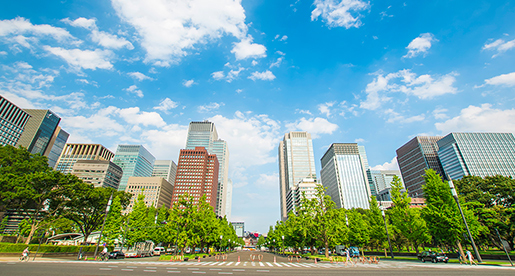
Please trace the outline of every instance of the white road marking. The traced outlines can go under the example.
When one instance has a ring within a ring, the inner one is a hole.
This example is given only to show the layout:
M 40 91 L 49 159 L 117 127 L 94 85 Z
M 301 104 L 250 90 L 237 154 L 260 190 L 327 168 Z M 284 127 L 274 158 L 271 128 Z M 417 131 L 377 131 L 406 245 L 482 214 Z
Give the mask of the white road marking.
M 113 270 L 110 268 L 98 268 L 101 270 Z
M 192 273 L 197 274 L 204 274 L 207 272 L 203 271 L 192 271 Z
M 234 274 L 231 272 L 218 272 L 218 274 L 230 275 Z
M 142 270 L 145 272 L 156 272 L 156 270 Z
M 258 272 L 269 272 L 269 270 L 255 270 Z

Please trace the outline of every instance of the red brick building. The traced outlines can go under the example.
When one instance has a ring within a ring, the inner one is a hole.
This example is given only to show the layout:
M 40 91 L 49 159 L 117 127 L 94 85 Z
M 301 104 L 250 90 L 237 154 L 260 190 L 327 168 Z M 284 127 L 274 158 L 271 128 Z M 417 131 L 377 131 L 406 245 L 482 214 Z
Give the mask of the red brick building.
M 198 203 L 201 196 L 206 195 L 207 202 L 214 208 L 216 208 L 218 181 L 219 162 L 215 154 L 209 154 L 204 147 L 197 147 L 194 149 L 181 149 L 179 157 L 175 181 L 175 185 L 172 198 L 172 205 L 177 202 L 180 195 L 187 193 L 195 198 L 195 203 Z

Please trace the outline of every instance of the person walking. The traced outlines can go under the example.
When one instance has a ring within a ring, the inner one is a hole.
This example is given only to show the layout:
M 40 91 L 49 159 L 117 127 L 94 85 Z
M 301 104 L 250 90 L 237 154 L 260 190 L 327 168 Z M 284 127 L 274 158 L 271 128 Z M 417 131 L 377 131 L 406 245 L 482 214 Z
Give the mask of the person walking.
M 471 253 L 471 252 L 467 250 L 466 254 L 469 262 L 471 266 L 472 264 L 476 265 L 478 264 L 474 261 L 474 258 Z
M 463 264 L 464 259 L 462 255 L 461 254 L 460 250 L 458 248 L 457 252 L 458 258 L 461 266 L 461 264 Z

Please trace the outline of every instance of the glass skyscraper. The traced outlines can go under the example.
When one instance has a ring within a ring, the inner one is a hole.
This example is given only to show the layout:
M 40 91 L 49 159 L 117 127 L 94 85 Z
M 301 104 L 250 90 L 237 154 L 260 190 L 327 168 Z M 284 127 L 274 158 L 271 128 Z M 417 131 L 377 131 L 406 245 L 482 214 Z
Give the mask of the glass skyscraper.
M 20 138 L 28 121 L 31 116 L 29 114 L 0 95 L 0 145 L 8 145 L 15 146 Z
M 279 160 L 280 184 L 280 194 L 281 220 L 285 221 L 288 215 L 287 198 L 288 191 L 293 188 L 295 184 L 306 178 L 316 179 L 316 173 L 313 149 L 311 135 L 307 132 L 290 132 L 285 134 L 283 141 L 281 141 L 278 148 Z
M 481 177 L 499 175 L 515 177 L 515 139 L 513 133 L 450 133 L 437 142 L 439 148 L 438 153 L 440 159 L 445 173 L 449 175 L 451 179 L 460 179 L 464 176 L 469 175 L 479 176 Z
M 227 202 L 233 200 L 228 198 L 228 196 L 232 196 L 232 185 L 228 185 L 229 153 L 227 142 L 218 138 L 218 134 L 214 123 L 207 121 L 203 121 L 201 122 L 191 122 L 189 126 L 186 145 L 186 149 L 194 149 L 197 147 L 203 147 L 207 150 L 209 154 L 215 154 L 218 160 L 219 165 L 217 198 L 215 212 L 221 216 L 226 216 L 230 220 L 231 210 L 227 208 Z
M 44 154 L 50 144 L 53 135 L 61 119 L 56 114 L 49 110 L 33 109 L 23 109 L 31 116 L 28 121 L 22 134 L 18 142 L 17 146 L 23 146 L 30 152 L 34 154 L 40 153 L 42 156 Z
M 151 177 L 153 172 L 153 166 L 155 161 L 155 157 L 146 149 L 141 145 L 118 145 L 118 147 L 114 157 L 113 162 L 120 167 L 123 171 L 123 175 L 120 181 L 120 184 L 118 188 L 119 191 L 125 191 L 129 177 L 133 176 L 140 177 Z
M 368 178 L 366 172 L 364 150 L 360 150 L 356 143 L 333 143 L 325 153 L 321 160 L 322 167 L 321 172 L 321 177 L 322 185 L 328 188 L 326 192 L 336 204 L 336 208 L 346 208 L 344 209 L 358 208 L 369 209 L 369 203 L 371 192 Z
M 152 177 L 161 177 L 168 181 L 173 187 L 177 170 L 177 165 L 174 161 L 170 160 L 156 160 L 154 163 Z

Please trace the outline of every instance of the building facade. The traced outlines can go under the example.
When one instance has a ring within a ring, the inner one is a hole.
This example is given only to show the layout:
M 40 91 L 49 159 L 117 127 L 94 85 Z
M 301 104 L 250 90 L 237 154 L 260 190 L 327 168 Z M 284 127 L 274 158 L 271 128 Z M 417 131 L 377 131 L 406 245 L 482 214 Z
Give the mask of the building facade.
M 52 146 L 47 147 L 47 149 L 44 154 L 48 159 L 48 163 L 50 168 L 55 168 L 55 167 L 60 156 L 69 137 L 69 135 L 66 131 L 62 130 L 60 126 L 57 126 L 57 127 L 53 134 L 49 144 Z
M 336 204 L 337 208 L 346 208 L 344 209 L 358 208 L 369 209 L 369 202 L 371 193 L 368 178 L 366 173 L 364 160 L 357 144 L 355 143 L 333 143 L 325 153 L 321 160 L 322 165 L 321 174 L 322 185 L 327 188 L 326 194 L 329 195 Z
M 0 95 L 0 145 L 7 145 L 16 146 L 25 128 L 25 127 L 31 116 L 31 115 L 9 101 Z
M 231 222 L 232 225 L 236 233 L 237 237 L 242 238 L 244 235 L 244 222 Z
M 56 163 L 55 169 L 65 174 L 73 172 L 73 167 L 78 160 L 98 160 L 111 161 L 115 155 L 110 150 L 99 144 L 89 144 L 71 143 L 67 143 L 64 147 L 58 160 Z
M 73 169 L 71 173 L 81 179 L 87 183 L 92 184 L 96 187 L 102 187 L 109 188 L 118 189 L 123 172 L 121 168 L 112 162 L 107 160 L 79 160 L 74 163 Z
M 186 193 L 194 198 L 194 202 L 198 203 L 200 199 L 203 195 L 206 195 L 206 201 L 213 208 L 216 213 L 216 202 L 218 187 L 218 178 L 219 166 L 217 156 L 214 154 L 209 154 L 207 150 L 203 147 L 197 147 L 194 149 L 181 149 L 177 169 L 174 192 L 172 198 L 172 205 L 178 202 L 180 196 Z
M 175 178 L 176 176 L 177 166 L 175 162 L 171 160 L 155 160 L 153 168 L 152 177 L 161 177 L 163 178 L 173 185 L 174 185 Z
M 374 170 L 368 169 L 367 171 L 367 175 L 372 181 L 374 185 L 374 189 L 377 191 L 375 196 L 379 195 L 384 190 L 391 187 L 391 184 L 395 175 L 396 176 L 400 179 L 403 186 L 404 188 L 404 185 L 402 181 L 402 176 L 400 171 L 396 170 Z M 373 192 L 372 195 L 374 195 Z
M 432 169 L 438 173 L 441 177 L 445 179 L 442 166 L 438 154 L 438 148 L 437 141 L 441 139 L 441 136 L 417 136 L 396 150 L 399 167 L 401 172 L 405 187 L 408 192 L 409 197 L 423 197 L 424 193 L 422 187 L 426 183 L 423 177 L 425 174 L 425 170 Z
M 231 210 L 227 206 L 227 202 L 233 199 L 228 196 L 232 196 L 232 185 L 228 184 L 229 180 L 228 176 L 229 162 L 229 149 L 226 141 L 219 139 L 217 131 L 214 123 L 207 121 L 200 122 L 190 122 L 186 145 L 186 149 L 194 149 L 197 147 L 203 147 L 207 150 L 209 154 L 216 154 L 219 163 L 218 182 L 215 212 L 218 215 L 225 216 L 230 219 Z
M 125 191 L 129 177 L 151 177 L 152 175 L 155 158 L 144 146 L 140 145 L 118 145 L 117 149 L 112 162 L 122 168 L 123 173 L 118 190 L 121 191 Z
M 284 221 L 287 219 L 288 210 L 287 205 L 287 195 L 289 190 L 293 188 L 294 185 L 303 179 L 306 178 L 316 179 L 316 172 L 311 135 L 307 132 L 290 132 L 285 134 L 283 139 L 280 143 L 278 149 L 280 189 L 280 194 L 281 220 Z
M 471 175 L 483 177 L 498 175 L 515 177 L 515 139 L 513 133 L 450 133 L 437 142 L 439 148 L 438 155 L 442 164 L 444 171 L 452 179 L 460 179 L 464 176 Z
M 316 193 L 317 179 L 305 178 L 300 181 L 299 183 L 295 184 L 293 188 L 289 189 L 287 196 L 287 213 L 290 213 L 292 210 L 295 214 L 297 209 L 301 204 L 302 197 L 305 196 L 309 200 L 316 197 Z
M 133 211 L 134 205 L 137 201 L 139 195 L 141 194 L 145 195 L 144 200 L 147 207 L 152 206 L 158 208 L 164 206 L 167 208 L 171 208 L 171 204 L 172 196 L 174 188 L 173 185 L 161 177 L 129 177 L 125 191 L 125 192 L 130 193 L 133 195 L 130 202 L 128 206 L 124 211 L 124 215 Z
M 55 131 L 61 119 L 56 114 L 49 110 L 33 109 L 23 109 L 31 116 L 26 125 L 24 130 L 21 135 L 16 146 L 24 146 L 30 153 L 44 155 L 47 148 L 52 146 L 50 142 Z

